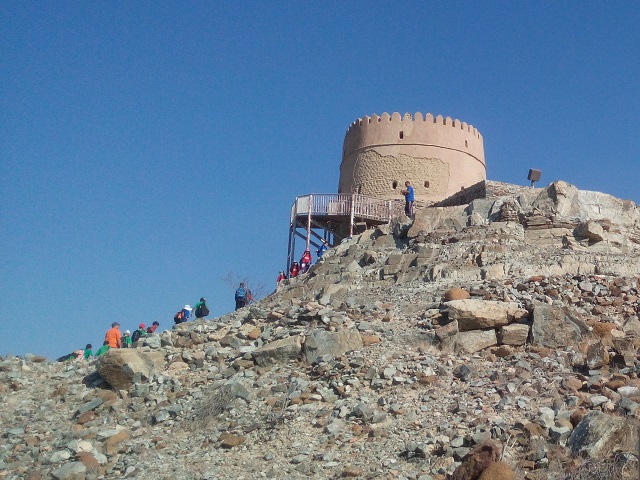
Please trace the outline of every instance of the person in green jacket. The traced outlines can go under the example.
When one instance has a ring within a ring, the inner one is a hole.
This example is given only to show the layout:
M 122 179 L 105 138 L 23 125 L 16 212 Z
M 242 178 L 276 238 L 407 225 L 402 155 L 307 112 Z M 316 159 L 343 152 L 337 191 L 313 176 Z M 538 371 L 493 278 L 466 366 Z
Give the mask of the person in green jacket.
M 108 351 L 110 347 L 107 341 L 105 341 L 102 347 L 96 352 L 95 356 L 96 358 L 100 356 Z
M 194 306 L 194 310 L 196 318 L 196 319 L 203 318 L 209 315 L 209 310 L 206 304 L 206 299 L 203 297 L 201 297 L 199 302 Z
M 92 346 L 91 344 L 87 344 L 84 350 L 83 356 L 84 360 L 90 360 L 93 355 L 92 350 Z
M 126 330 L 123 335 L 121 343 L 122 344 L 122 348 L 131 348 L 132 340 L 131 341 L 130 331 Z
M 142 337 L 146 337 L 147 333 L 145 324 L 141 323 L 140 325 L 139 323 L 139 328 L 134 331 L 131 337 L 131 342 L 134 343 L 138 342 Z

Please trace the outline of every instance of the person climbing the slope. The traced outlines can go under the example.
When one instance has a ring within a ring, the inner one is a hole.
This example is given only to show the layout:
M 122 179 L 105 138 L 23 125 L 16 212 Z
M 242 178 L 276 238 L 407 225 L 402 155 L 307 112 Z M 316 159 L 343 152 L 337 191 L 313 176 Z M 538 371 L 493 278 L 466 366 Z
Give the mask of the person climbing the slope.
M 247 305 L 247 291 L 244 283 L 240 283 L 239 287 L 235 292 L 235 310 L 242 308 Z
M 280 271 L 278 276 L 277 279 L 276 283 L 279 284 L 281 281 L 286 279 L 287 278 L 285 274 L 284 275 L 284 271 Z
M 71 353 L 58 358 L 57 360 L 58 362 L 62 362 L 74 360 L 77 360 L 83 357 L 84 350 L 76 350 Z
M 203 297 L 201 297 L 199 302 L 194 306 L 195 315 L 196 319 L 199 319 L 204 318 L 209 315 L 209 310 L 206 304 L 206 299 Z
M 405 183 L 405 188 L 401 192 L 405 198 L 405 214 L 409 217 L 413 215 L 413 207 L 415 198 L 414 189 L 410 182 L 407 180 Z
M 187 321 L 186 318 L 184 309 L 183 309 L 179 311 L 174 315 L 174 323 L 177 324 L 183 323 Z
M 312 261 L 310 252 L 307 248 L 307 250 L 305 250 L 301 258 L 300 263 L 300 274 L 302 274 L 306 273 Z
M 300 272 L 300 268 L 298 264 L 298 262 L 293 262 L 292 266 L 290 268 L 290 278 L 294 278 L 298 276 Z
M 246 305 L 249 305 L 255 302 L 252 292 L 249 288 L 246 288 Z
M 316 263 L 318 263 L 322 257 L 324 253 L 328 250 L 329 246 L 329 245 L 326 240 L 323 239 L 321 244 L 316 251 L 317 256 L 317 260 Z

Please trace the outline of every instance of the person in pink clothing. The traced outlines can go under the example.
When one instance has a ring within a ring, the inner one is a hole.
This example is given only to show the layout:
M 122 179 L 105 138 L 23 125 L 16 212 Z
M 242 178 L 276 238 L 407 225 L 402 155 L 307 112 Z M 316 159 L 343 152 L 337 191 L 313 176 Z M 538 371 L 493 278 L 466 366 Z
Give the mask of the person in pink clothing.
M 159 322 L 155 321 L 154 321 L 152 325 L 153 326 L 148 327 L 147 330 L 147 334 L 151 334 L 155 333 L 156 330 L 159 325 Z

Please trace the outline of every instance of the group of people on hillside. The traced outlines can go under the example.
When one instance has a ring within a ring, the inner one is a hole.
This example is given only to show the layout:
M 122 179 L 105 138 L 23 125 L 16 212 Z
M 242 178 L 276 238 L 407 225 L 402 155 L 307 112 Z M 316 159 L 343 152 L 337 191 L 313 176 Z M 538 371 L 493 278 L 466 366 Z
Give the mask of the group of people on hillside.
M 122 334 L 119 329 L 119 322 L 113 322 L 110 330 L 107 331 L 102 347 L 96 351 L 95 357 L 99 357 L 111 348 L 129 348 L 142 337 L 154 334 L 160 322 L 154 321 L 152 325 L 148 327 L 141 323 L 132 335 L 128 329 Z M 210 312 L 206 304 L 206 299 L 202 296 L 199 302 L 193 307 L 187 304 L 173 316 L 175 324 L 186 322 L 193 314 L 197 320 L 208 316 Z M 284 271 L 280 271 L 276 283 L 278 284 L 287 278 L 294 278 L 307 272 L 312 262 L 310 250 L 306 248 L 299 262 L 293 262 L 290 268 L 288 277 Z M 254 301 L 252 293 L 246 286 L 243 281 L 236 290 L 234 295 L 236 311 Z M 408 179 L 401 193 L 405 198 L 405 213 L 408 217 L 414 214 L 414 202 L 415 198 L 414 189 Z M 89 360 L 94 356 L 91 344 L 87 344 L 83 350 L 77 350 L 58 359 L 58 361 L 77 359 Z M 321 244 L 316 251 L 318 262 L 330 247 L 327 241 L 323 239 Z
M 300 262 L 294 261 L 289 270 L 289 277 L 287 277 L 284 271 L 280 271 L 276 283 L 278 284 L 283 280 L 290 278 L 295 278 L 298 276 L 307 272 L 312 263 L 312 257 L 309 249 L 306 249 L 302 255 Z M 322 242 L 316 251 L 317 259 L 317 263 L 321 259 L 323 255 L 330 247 L 327 241 L 323 239 Z
M 60 362 L 72 360 L 90 360 L 93 356 L 92 348 L 93 348 L 91 344 L 87 344 L 85 349 L 76 350 L 69 354 L 62 356 L 56 360 Z
M 129 348 L 141 338 L 146 337 L 155 333 L 160 324 L 158 321 L 154 321 L 151 326 L 147 327 L 144 323 L 139 324 L 138 328 L 131 333 L 130 330 L 120 331 L 120 323 L 116 321 L 111 323 L 111 328 L 106 332 L 103 344 L 94 354 L 92 344 L 87 344 L 84 349 L 75 351 L 57 359 L 61 361 L 80 359 L 90 360 L 93 356 L 98 357 L 102 355 L 112 348 Z M 197 318 L 203 318 L 209 315 L 209 310 L 206 304 L 206 300 L 203 296 L 200 300 L 193 308 L 187 304 L 179 312 L 174 315 L 174 321 L 176 324 L 186 321 L 193 315 Z
M 210 311 L 206 303 L 206 298 L 201 297 L 199 302 L 193 307 L 187 304 L 180 310 L 174 315 L 174 323 L 177 324 L 183 323 L 193 316 L 197 319 L 203 318 L 209 315 Z
M 236 311 L 241 308 L 253 302 L 254 300 L 253 295 L 250 289 L 246 287 L 244 282 L 241 282 L 235 292 L 234 298 L 236 303 L 235 308 Z
M 107 332 L 102 346 L 94 354 L 92 344 L 87 344 L 84 349 L 75 351 L 58 359 L 58 361 L 77 360 L 81 359 L 90 360 L 93 356 L 98 357 L 102 355 L 112 348 L 131 348 L 133 343 L 137 342 L 141 338 L 155 333 L 160 324 L 155 320 L 152 325 L 148 327 L 143 323 L 139 324 L 138 328 L 132 333 L 128 330 L 121 334 L 119 322 L 112 322 L 111 327 Z
M 154 334 L 159 326 L 160 325 L 158 321 L 154 321 L 151 326 L 147 327 L 144 323 L 139 324 L 138 328 L 132 334 L 129 330 L 125 330 L 124 334 L 120 333 L 120 322 L 113 322 L 110 330 L 107 331 L 103 345 L 96 353 L 96 356 L 99 356 L 111 348 L 131 348 L 132 344 L 137 342 L 141 338 Z
M 112 348 L 129 348 L 141 338 L 155 333 L 156 330 L 160 324 L 156 321 L 149 327 L 142 323 L 138 327 L 133 333 L 126 329 L 122 334 L 120 330 L 120 323 L 116 321 L 111 324 L 111 328 L 107 332 L 103 344 L 94 354 L 92 344 L 87 344 L 84 349 L 78 350 L 58 358 L 58 361 L 64 361 L 78 359 L 90 360 L 93 356 L 98 357 L 107 351 Z M 208 316 L 210 312 L 204 297 L 201 297 L 199 302 L 193 307 L 187 304 L 173 316 L 175 324 L 179 324 L 185 322 L 194 315 L 196 319 L 204 318 Z M 241 283 L 235 293 L 236 309 L 237 310 L 254 301 L 253 295 L 250 289 L 246 288 L 245 283 Z
M 204 318 L 208 316 L 210 312 L 204 297 L 201 297 L 200 300 L 193 308 L 188 305 L 186 305 L 174 315 L 174 323 L 179 324 L 188 321 L 191 316 L 194 315 L 196 319 Z M 235 311 L 254 301 L 253 295 L 250 289 L 246 287 L 245 283 L 241 282 L 238 288 L 236 289 L 234 297 L 236 304 Z

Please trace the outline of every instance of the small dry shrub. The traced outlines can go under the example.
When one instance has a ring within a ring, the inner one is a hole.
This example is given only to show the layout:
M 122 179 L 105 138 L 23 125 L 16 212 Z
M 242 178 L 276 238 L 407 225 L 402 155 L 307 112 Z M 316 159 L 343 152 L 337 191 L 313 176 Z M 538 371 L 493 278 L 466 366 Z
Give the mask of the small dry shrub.
M 267 414 L 265 420 L 266 426 L 271 429 L 273 429 L 285 422 L 285 417 L 286 411 L 291 402 L 288 397 L 284 397 L 284 398 L 274 404 L 270 411 Z
M 640 478 L 638 467 L 638 459 L 635 455 L 625 454 L 619 454 L 607 459 L 589 459 L 569 475 L 565 477 L 565 480 L 592 480 L 596 479 L 603 480 L 626 480 L 631 479 L 635 480 Z
M 190 421 L 192 429 L 205 429 L 211 425 L 215 421 L 217 417 L 230 407 L 233 397 L 232 391 L 230 385 L 223 385 L 214 389 L 210 389 L 204 393 L 203 397 L 198 405 L 194 410 L 194 414 Z

